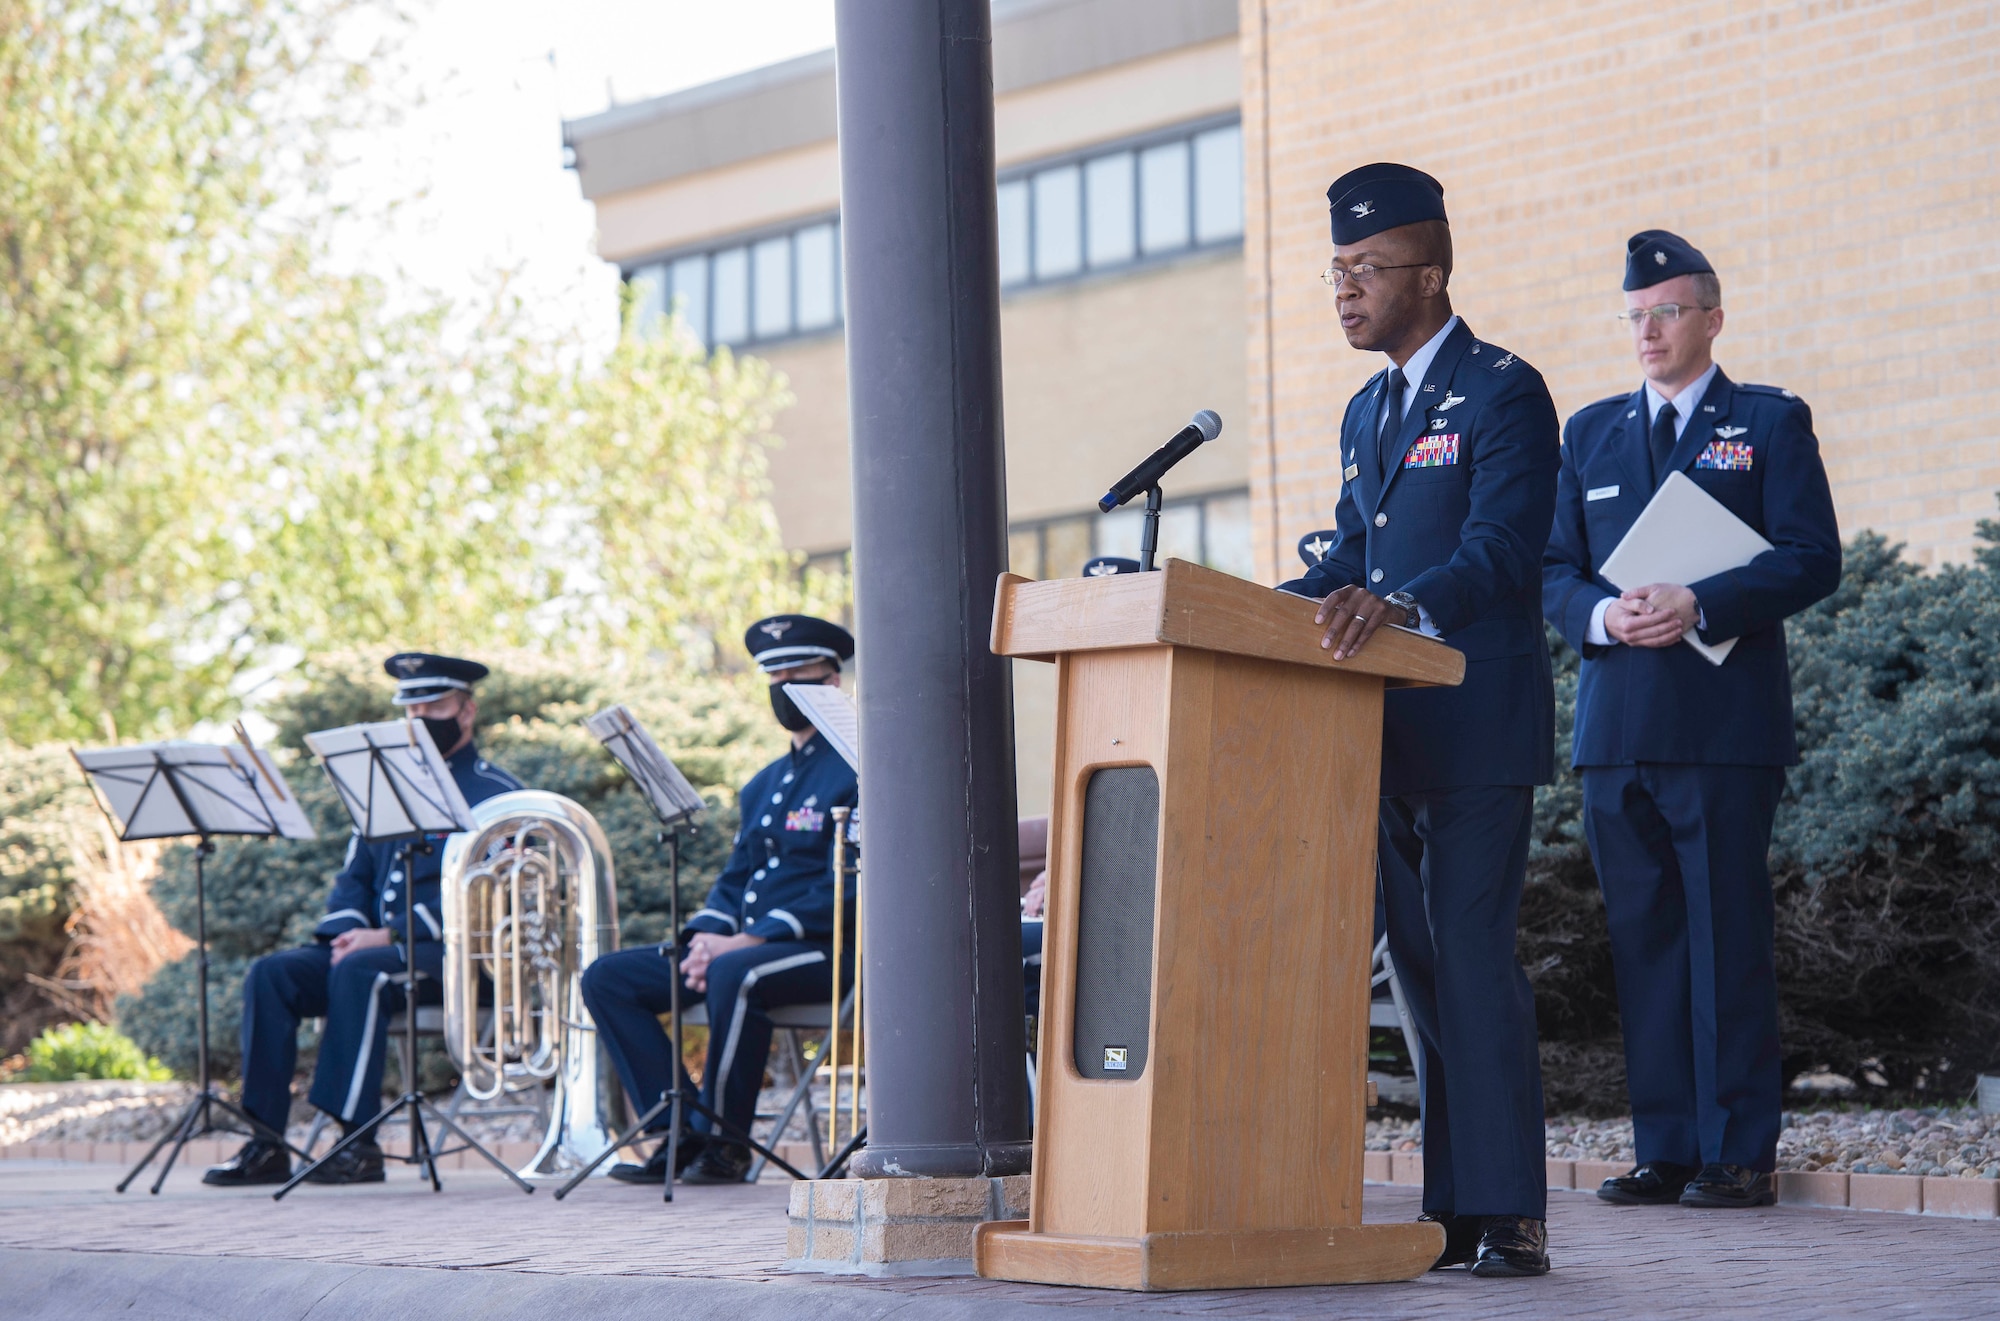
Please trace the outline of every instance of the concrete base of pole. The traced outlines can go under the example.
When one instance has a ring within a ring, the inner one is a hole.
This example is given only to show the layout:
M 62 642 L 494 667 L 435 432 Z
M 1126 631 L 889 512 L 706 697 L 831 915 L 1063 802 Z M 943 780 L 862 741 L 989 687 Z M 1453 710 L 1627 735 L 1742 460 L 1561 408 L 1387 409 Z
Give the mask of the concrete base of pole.
M 972 1275 L 974 1227 L 985 1221 L 1026 1219 L 1032 1177 L 1020 1175 L 1001 1178 L 911 1178 L 804 1181 L 791 1185 L 786 1268 L 794 1271 L 872 1276 Z

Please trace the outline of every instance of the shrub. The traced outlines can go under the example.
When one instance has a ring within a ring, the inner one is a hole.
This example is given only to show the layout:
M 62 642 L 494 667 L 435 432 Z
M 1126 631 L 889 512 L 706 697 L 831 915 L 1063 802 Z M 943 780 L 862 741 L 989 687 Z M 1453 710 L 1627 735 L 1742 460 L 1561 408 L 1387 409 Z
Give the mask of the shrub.
M 654 943 L 667 935 L 667 860 L 646 802 L 578 720 L 614 700 L 628 704 L 711 804 L 709 813 L 683 842 L 681 898 L 683 918 L 694 911 L 726 859 L 736 826 L 735 789 L 782 748 L 782 734 L 768 716 L 752 678 L 719 676 L 665 682 L 620 675 L 577 675 L 535 658 L 509 657 L 480 689 L 481 750 L 530 786 L 569 796 L 590 811 L 607 833 L 616 876 L 622 944 Z M 250 960 L 310 940 L 346 847 L 351 825 L 326 777 L 304 749 L 305 732 L 385 716 L 385 682 L 377 658 L 345 657 L 309 666 L 300 689 L 275 705 L 276 756 L 321 837 L 312 841 L 219 841 L 206 867 L 207 920 L 212 953 L 211 987 L 212 1063 L 224 1075 L 239 1068 L 240 983 Z M 119 1024 L 183 1075 L 193 1070 L 195 1026 L 192 958 L 164 968 L 139 995 L 119 1001 Z M 164 856 L 155 892 L 168 918 L 184 933 L 195 929 L 192 850 L 176 846 Z
M 1801 765 L 1791 771 L 1776 819 L 1771 857 L 1777 904 L 1777 961 L 1785 1074 L 1830 1068 L 1887 1097 L 1963 1098 L 1978 1071 L 2000 1062 L 2000 656 L 2000 528 L 1988 521 L 1978 562 L 1925 575 L 1876 534 L 1864 533 L 1848 544 L 1841 588 L 1787 624 Z M 1581 835 L 1579 778 L 1566 765 L 1578 658 L 1551 634 L 1557 665 L 1559 779 L 1537 793 L 1536 837 L 1522 910 L 1520 954 L 1536 989 L 1549 1109 L 1623 1110 L 1623 1069 L 1602 904 Z
M 28 1046 L 27 1063 L 19 1081 L 47 1082 L 94 1079 L 162 1081 L 172 1078 L 172 1072 L 156 1058 L 149 1058 L 132 1040 L 107 1025 L 93 1023 L 72 1023 L 46 1030 Z

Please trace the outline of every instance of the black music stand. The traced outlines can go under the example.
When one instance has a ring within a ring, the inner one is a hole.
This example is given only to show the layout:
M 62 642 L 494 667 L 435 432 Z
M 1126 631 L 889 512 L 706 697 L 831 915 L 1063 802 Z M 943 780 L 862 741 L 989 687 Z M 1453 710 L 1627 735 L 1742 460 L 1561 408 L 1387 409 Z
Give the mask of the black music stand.
M 673 961 L 669 1013 L 673 1087 L 554 1195 L 561 1200 L 615 1152 L 632 1143 L 663 1110 L 671 1109 L 664 1200 L 671 1202 L 685 1105 L 692 1105 L 728 1136 L 740 1140 L 798 1179 L 804 1175 L 697 1099 L 686 1098 L 680 1085 L 682 1049 L 679 961 L 680 912 L 678 898 L 681 829 L 696 831 L 695 818 L 706 809 L 706 803 L 625 706 L 617 704 L 583 721 L 639 787 L 660 823 L 658 841 L 668 848 L 670 872 L 670 939 L 662 944 L 661 953 Z
M 238 724 L 239 748 L 178 741 L 122 748 L 71 750 L 120 841 L 196 836 L 197 1092 L 175 1123 L 116 1187 L 122 1194 L 163 1149 L 172 1146 L 150 1192 L 157 1195 L 187 1142 L 211 1133 L 228 1132 L 289 1144 L 213 1088 L 209 1067 L 208 958 L 205 917 L 205 860 L 214 851 L 213 836 L 310 839 L 317 834 L 267 754 L 256 749 Z M 217 1108 L 246 1127 L 236 1128 L 216 1124 L 214 1114 Z
M 457 1136 L 464 1150 L 475 1151 L 530 1195 L 535 1189 L 433 1104 L 420 1091 L 416 1074 L 417 986 L 423 975 L 414 962 L 414 855 L 431 851 L 425 835 L 475 830 L 471 811 L 424 724 L 408 720 L 362 724 L 306 735 L 306 744 L 320 759 L 365 843 L 399 839 L 405 910 L 405 972 L 391 977 L 405 986 L 405 1059 L 409 1065 L 402 1094 L 367 1122 L 346 1135 L 323 1156 L 302 1168 L 272 1196 L 278 1201 L 341 1152 L 360 1142 L 400 1110 L 410 1110 L 411 1153 L 398 1159 L 421 1167 L 435 1191 L 441 1191 L 434 1149 L 424 1122 L 427 1110 L 441 1131 Z

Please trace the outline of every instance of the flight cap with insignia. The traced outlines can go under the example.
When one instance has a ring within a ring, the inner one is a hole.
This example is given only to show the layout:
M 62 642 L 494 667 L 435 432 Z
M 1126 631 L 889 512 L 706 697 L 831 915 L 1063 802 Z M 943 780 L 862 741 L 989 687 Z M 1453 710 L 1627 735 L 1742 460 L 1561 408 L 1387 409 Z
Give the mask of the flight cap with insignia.
M 1139 561 L 1130 558 L 1113 556 L 1098 556 L 1087 561 L 1082 568 L 1082 577 L 1099 577 L 1138 573 L 1142 570 Z
M 1327 191 L 1330 208 L 1332 240 L 1336 244 L 1353 244 L 1385 230 L 1430 220 L 1446 220 L 1442 186 L 1434 177 L 1412 167 L 1391 163 L 1375 163 L 1352 170 L 1338 178 Z
M 392 701 L 395 706 L 411 706 L 435 700 L 455 691 L 469 692 L 474 684 L 484 679 L 490 673 L 487 666 L 471 660 L 419 652 L 403 652 L 390 657 L 384 663 L 384 670 L 398 682 Z
M 853 657 L 856 643 L 848 630 L 835 623 L 804 614 L 781 614 L 759 620 L 746 630 L 744 642 L 754 661 L 764 672 L 770 673 L 824 659 L 838 664 Z
M 1714 269 L 1704 254 L 1678 235 L 1665 230 L 1646 230 L 1633 235 L 1628 241 L 1628 253 L 1622 290 L 1631 291 L 1647 288 L 1681 275 L 1714 274 Z

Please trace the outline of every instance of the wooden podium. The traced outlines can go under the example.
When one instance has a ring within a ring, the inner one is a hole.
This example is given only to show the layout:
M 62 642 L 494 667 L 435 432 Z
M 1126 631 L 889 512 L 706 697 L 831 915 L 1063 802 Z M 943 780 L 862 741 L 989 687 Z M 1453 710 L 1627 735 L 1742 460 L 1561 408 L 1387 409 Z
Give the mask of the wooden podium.
M 1443 1249 L 1442 1229 L 1430 1223 L 1362 1224 L 1362 1151 L 1383 687 L 1461 682 L 1463 655 L 1416 633 L 1386 628 L 1344 663 L 1320 647 L 1315 603 L 1175 559 L 1159 573 L 1041 582 L 1003 574 L 991 633 L 994 652 L 1060 666 L 1031 1219 L 981 1224 L 974 1249 L 982 1277 L 1148 1291 L 1403 1280 L 1420 1276 Z

